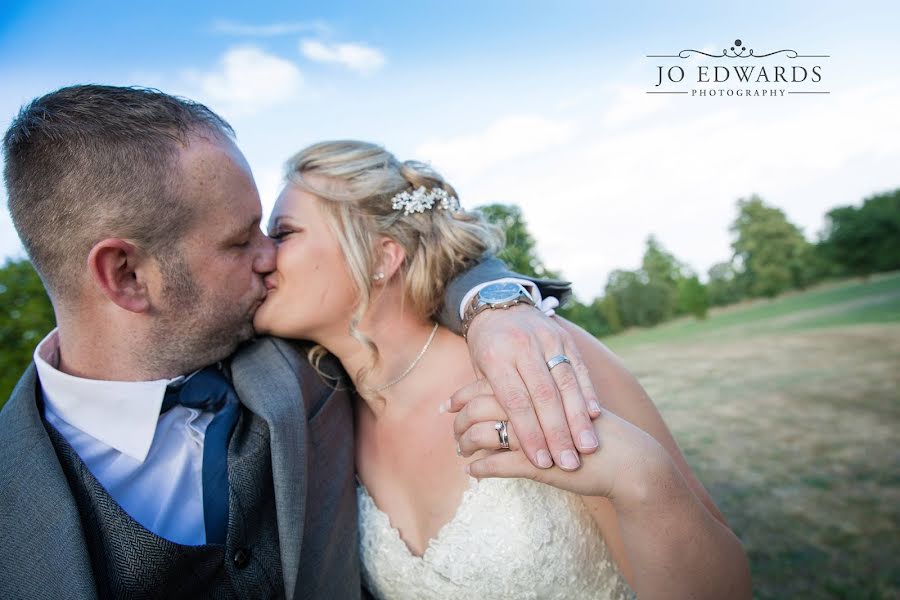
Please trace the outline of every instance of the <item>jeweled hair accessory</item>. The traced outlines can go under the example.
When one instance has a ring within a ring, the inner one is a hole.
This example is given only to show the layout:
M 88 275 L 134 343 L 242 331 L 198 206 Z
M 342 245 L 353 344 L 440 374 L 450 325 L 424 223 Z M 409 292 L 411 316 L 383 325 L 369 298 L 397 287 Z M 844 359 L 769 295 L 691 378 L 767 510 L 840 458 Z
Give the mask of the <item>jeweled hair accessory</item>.
M 405 216 L 414 213 L 422 213 L 427 209 L 437 208 L 443 210 L 460 211 L 460 204 L 457 198 L 449 194 L 445 189 L 437 187 L 427 190 L 423 185 L 411 192 L 405 191 L 396 194 L 392 199 L 392 207 L 396 210 L 402 209 Z

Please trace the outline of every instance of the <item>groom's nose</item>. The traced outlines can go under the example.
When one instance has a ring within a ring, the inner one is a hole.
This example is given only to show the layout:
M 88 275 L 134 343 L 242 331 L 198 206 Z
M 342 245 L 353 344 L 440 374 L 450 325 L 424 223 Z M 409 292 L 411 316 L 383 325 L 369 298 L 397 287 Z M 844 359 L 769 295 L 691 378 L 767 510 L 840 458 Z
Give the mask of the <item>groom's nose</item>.
M 266 235 L 262 234 L 258 243 L 258 253 L 254 259 L 253 266 L 254 271 L 261 274 L 266 274 L 275 270 L 276 264 L 276 247 L 274 241 Z

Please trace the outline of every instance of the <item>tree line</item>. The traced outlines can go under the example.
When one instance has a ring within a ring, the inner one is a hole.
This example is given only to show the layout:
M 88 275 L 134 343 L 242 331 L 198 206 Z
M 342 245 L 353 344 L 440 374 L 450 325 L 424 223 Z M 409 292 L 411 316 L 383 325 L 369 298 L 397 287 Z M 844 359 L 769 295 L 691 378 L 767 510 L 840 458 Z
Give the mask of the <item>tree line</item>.
M 824 229 L 815 241 L 807 240 L 800 228 L 790 222 L 784 212 L 755 195 L 737 200 L 735 218 L 729 228 L 732 238 L 730 257 L 709 267 L 704 283 L 691 266 L 679 260 L 652 234 L 647 238 L 640 268 L 633 270 L 617 269 L 609 274 L 603 294 L 586 303 L 575 298 L 558 312 L 597 336 L 611 335 L 632 327 L 650 327 L 687 314 L 703 320 L 711 307 L 728 305 L 754 298 L 772 298 L 789 290 L 801 290 L 826 279 L 859 276 L 900 269 L 900 189 L 867 197 L 860 206 L 841 206 L 826 212 Z M 488 218 L 502 227 L 507 235 L 507 244 L 500 256 L 518 272 L 537 277 L 561 277 L 561 272 L 546 267 L 536 253 L 534 239 L 529 233 L 521 210 L 515 205 L 494 204 L 481 208 Z
M 755 196 L 737 201 L 737 215 L 730 228 L 733 237 L 731 257 L 709 268 L 705 283 L 691 267 L 674 257 L 653 234 L 647 238 L 641 266 L 635 270 L 616 269 L 609 276 L 603 294 L 587 303 L 574 299 L 558 312 L 597 336 L 611 335 L 630 327 L 650 327 L 685 314 L 704 319 L 710 307 L 729 305 L 749 298 L 772 297 L 790 290 L 802 288 L 831 277 L 860 276 L 900 269 L 900 189 L 866 198 L 861 206 L 840 206 L 826 213 L 826 226 L 816 242 L 808 241 L 798 227 L 790 223 L 783 211 Z M 0 406 L 5 403 L 23 370 L 29 365 L 35 345 L 55 326 L 53 311 L 41 281 L 27 259 L 7 260 L 0 270 L 0 301 L 4 309 L 0 318 Z M 520 208 L 514 205 L 494 204 L 481 207 L 483 213 L 506 232 L 506 246 L 499 256 L 517 272 L 537 277 L 562 277 L 562 273 L 546 267 L 535 252 L 535 240 L 529 232 Z

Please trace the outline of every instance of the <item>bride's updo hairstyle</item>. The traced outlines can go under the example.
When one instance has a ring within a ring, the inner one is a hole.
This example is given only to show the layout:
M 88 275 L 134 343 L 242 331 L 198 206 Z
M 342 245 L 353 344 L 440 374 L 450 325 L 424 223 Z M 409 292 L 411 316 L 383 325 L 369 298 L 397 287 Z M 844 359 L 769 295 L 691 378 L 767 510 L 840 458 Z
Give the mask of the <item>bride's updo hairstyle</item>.
M 349 273 L 359 293 L 359 301 L 351 327 L 354 335 L 378 354 L 373 345 L 356 331 L 356 326 L 369 306 L 378 258 L 377 242 L 381 235 L 395 240 L 405 251 L 405 260 L 398 272 L 409 308 L 423 318 L 435 318 L 441 307 L 447 285 L 456 276 L 474 264 L 486 253 L 496 253 L 503 245 L 503 235 L 500 229 L 486 221 L 480 213 L 458 209 L 440 209 L 438 203 L 432 208 L 406 214 L 402 208 L 394 209 L 392 201 L 395 195 L 405 191 L 411 193 L 422 186 L 429 191 L 439 187 L 453 197 L 458 197 L 455 190 L 431 166 L 415 161 L 401 161 L 380 146 L 366 142 L 346 140 L 321 142 L 303 149 L 288 161 L 286 167 L 286 181 L 320 198 L 329 222 L 344 252 Z

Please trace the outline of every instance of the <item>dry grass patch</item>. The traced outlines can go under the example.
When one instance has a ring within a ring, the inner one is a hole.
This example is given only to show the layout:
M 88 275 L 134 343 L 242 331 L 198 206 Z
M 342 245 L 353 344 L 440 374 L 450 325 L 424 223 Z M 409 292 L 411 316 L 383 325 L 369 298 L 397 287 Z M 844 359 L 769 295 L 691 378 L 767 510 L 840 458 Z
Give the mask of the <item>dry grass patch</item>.
M 900 594 L 900 401 L 900 324 L 851 326 L 760 335 L 697 340 L 674 341 L 623 349 L 620 354 L 655 400 L 690 462 L 744 543 L 751 559 L 756 595 L 760 598 L 897 598 Z

